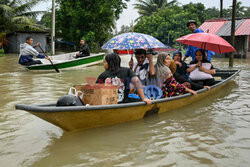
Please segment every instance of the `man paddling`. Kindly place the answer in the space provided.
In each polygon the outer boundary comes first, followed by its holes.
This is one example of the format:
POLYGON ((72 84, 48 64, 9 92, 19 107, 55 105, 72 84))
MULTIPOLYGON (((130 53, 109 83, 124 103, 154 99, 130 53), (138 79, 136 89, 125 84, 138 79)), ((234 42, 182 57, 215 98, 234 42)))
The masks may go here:
POLYGON ((50 58, 48 57, 46 57, 38 52, 35 48, 34 50, 35 47, 40 46, 40 43, 37 43, 33 48, 32 46, 33 42, 33 38, 29 36, 29 37, 26 38, 26 43, 20 45, 20 54, 19 61, 18 63, 25 66, 28 66, 36 64, 41 64, 43 63, 39 60, 35 60, 33 59, 34 55, 35 57, 43 59, 44 58, 50 60, 50 58))

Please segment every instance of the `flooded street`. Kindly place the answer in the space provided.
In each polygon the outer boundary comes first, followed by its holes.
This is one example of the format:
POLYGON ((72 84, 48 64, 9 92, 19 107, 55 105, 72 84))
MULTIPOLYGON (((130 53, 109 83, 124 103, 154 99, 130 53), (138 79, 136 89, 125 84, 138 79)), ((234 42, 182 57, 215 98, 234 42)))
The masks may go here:
MULTIPOLYGON (((97 77, 100 73, 104 71, 102 64, 85 68, 64 71, 60 73, 53 72, 29 72, 17 64, 18 59, 18 55, 8 55, 4 57, 0 57, 0 94, 1 98, 0 119, 0 166, 16 167, 17 166, 29 166, 40 167, 49 166, 53 167, 90 166, 117 166, 121 167, 140 166, 235 166, 248 167, 250 164, 249 154, 250 150, 250 60, 241 60, 235 59, 234 64, 234 69, 241 69, 240 75, 237 77, 219 92, 202 100, 198 103, 176 110, 158 115, 152 116, 142 120, 106 127, 97 128, 84 131, 67 132, 24 111, 15 109, 15 104, 35 104, 55 102, 61 96, 65 94, 72 85, 86 83, 86 77, 97 77)), ((212 59, 213 67, 224 69, 228 69, 228 59, 212 59)))

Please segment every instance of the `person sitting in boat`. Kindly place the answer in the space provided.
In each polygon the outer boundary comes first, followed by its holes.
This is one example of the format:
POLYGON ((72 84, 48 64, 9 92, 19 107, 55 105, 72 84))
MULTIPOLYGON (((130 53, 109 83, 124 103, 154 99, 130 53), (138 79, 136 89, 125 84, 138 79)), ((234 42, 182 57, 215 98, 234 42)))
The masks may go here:
POLYGON ((182 53, 179 51, 175 51, 173 54, 173 59, 176 65, 176 72, 185 78, 188 79, 188 75, 186 71, 187 69, 187 64, 183 61, 182 60, 182 53))
POLYGON ((155 65, 156 74, 153 76, 153 80, 157 81, 154 83, 163 90, 163 98, 166 97, 170 97, 179 95, 184 93, 187 92, 191 93, 196 96, 197 94, 194 90, 190 89, 190 84, 186 83, 181 84, 176 81, 170 69, 171 63, 171 57, 169 56, 165 53, 161 53, 158 55, 157 62, 155 65))
POLYGON ((33 59, 34 55, 35 57, 43 59, 44 58, 50 60, 50 58, 48 57, 46 57, 38 52, 35 48, 34 50, 35 47, 40 46, 40 43, 37 43, 33 48, 32 46, 33 42, 33 38, 29 36, 29 37, 26 38, 26 43, 20 45, 20 52, 19 61, 18 63, 25 66, 28 66, 36 64, 41 64, 43 63, 39 60, 35 60, 33 59))
POLYGON ((200 84, 193 82, 182 75, 178 73, 180 72, 177 71, 177 67, 178 68, 174 60, 168 55, 167 54, 166 60, 167 58, 170 62, 170 66, 169 67, 173 76, 177 82, 182 83, 180 84, 184 84, 185 82, 186 86, 188 84, 191 88, 191 89, 196 91, 197 90, 203 89, 204 88, 208 88, 206 89, 210 90, 210 87, 208 86, 204 86, 200 84))
POLYGON ((191 74, 189 76, 192 81, 198 83, 202 85, 210 86, 214 84, 214 79, 212 75, 216 74, 216 72, 211 63, 211 62, 206 59, 205 51, 201 49, 200 49, 196 51, 196 53, 195 60, 190 62, 189 67, 187 70, 188 74, 189 73, 191 74))
POLYGON ((88 45, 84 40, 85 39, 81 39, 80 42, 80 49, 79 53, 76 54, 76 58, 84 57, 89 56, 90 56, 90 49, 88 45))
POLYGON ((99 75, 97 80, 96 83, 111 83, 115 85, 118 85, 118 103, 126 103, 135 101, 131 99, 128 96, 130 89, 130 81, 134 84, 141 99, 148 104, 152 104, 152 101, 145 97, 141 83, 139 79, 134 73, 131 69, 124 67, 120 67, 121 60, 117 53, 111 53, 107 55, 106 55, 104 59, 104 67, 105 71, 99 75))
MULTIPOLYGON (((204 31, 203 30, 198 28, 198 25, 196 21, 194 20, 189 20, 189 22, 187 24, 188 29, 193 33, 204 33, 204 31)), ((189 45, 185 55, 183 59, 183 61, 185 61, 187 57, 191 56, 193 61, 194 59, 195 61, 195 54, 196 50, 200 49, 199 48, 192 46, 189 45)), ((210 62, 212 57, 212 56, 216 54, 212 51, 205 51, 207 52, 206 56, 207 54, 207 58, 210 62)))
POLYGON ((134 72, 138 77, 141 81, 144 86, 145 86, 147 81, 149 77, 149 75, 155 75, 155 70, 153 62, 153 57, 152 53, 149 53, 147 54, 145 49, 136 49, 135 51, 135 55, 137 62, 134 63, 133 59, 131 57, 130 63, 129 61, 129 66, 134 72))

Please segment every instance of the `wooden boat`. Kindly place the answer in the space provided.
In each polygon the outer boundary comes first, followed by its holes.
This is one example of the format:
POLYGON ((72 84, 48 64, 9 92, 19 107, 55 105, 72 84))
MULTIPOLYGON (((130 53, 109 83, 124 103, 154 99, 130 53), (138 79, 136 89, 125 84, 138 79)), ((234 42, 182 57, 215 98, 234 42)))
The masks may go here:
POLYGON ((205 89, 197 90, 198 96, 194 96, 189 93, 178 96, 173 97, 154 100, 152 105, 147 105, 143 102, 109 105, 85 106, 76 106, 56 107, 56 104, 31 105, 17 104, 15 109, 25 110, 35 115, 40 118, 49 122, 66 130, 86 129, 116 124, 131 121, 138 120, 143 118, 149 115, 161 113, 186 106, 186 105, 191 104, 205 98, 209 95, 218 93, 227 83, 241 71, 239 70, 218 70, 215 76, 217 79, 216 84, 212 86, 210 90, 205 89))
MULTIPOLYGON (((74 56, 79 52, 72 52, 74 53, 69 53, 52 56, 51 59, 54 65, 59 69, 73 68, 81 66, 87 66, 96 64, 101 62, 102 61, 105 54, 104 53, 92 54, 89 56, 75 59, 74 56)), ((54 70, 53 66, 51 64, 48 60, 44 59, 38 59, 41 60, 43 64, 38 64, 25 67, 29 70, 54 70)))

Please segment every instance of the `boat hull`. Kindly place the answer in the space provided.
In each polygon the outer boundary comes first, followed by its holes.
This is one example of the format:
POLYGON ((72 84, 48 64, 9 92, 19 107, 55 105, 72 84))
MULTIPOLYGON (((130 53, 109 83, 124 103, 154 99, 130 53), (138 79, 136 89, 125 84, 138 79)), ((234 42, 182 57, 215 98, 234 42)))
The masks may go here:
POLYGON ((19 109, 25 110, 35 115, 40 118, 49 122, 66 130, 70 130, 87 129, 104 126, 112 125, 120 123, 138 120, 150 115, 154 114, 158 114, 184 107, 185 106, 199 101, 206 98, 208 96, 213 94, 217 94, 225 85, 229 83, 229 80, 239 73, 239 71, 235 71, 231 76, 213 86, 210 90, 204 89, 197 91, 198 96, 194 96, 189 93, 184 95, 167 98, 162 99, 154 100, 152 105, 147 105, 143 102, 122 104, 110 105, 91 106, 85 107, 86 106, 64 107, 56 107, 55 104, 43 105, 16 105, 16 108, 19 109))
MULTIPOLYGON (((58 61, 60 57, 59 56, 61 55, 55 56, 53 56, 52 60, 55 66, 59 69, 63 69, 68 68, 77 67, 85 65, 86 66, 96 64, 101 62, 102 61, 105 54, 103 53, 92 55, 87 57, 79 58, 78 59, 72 58, 72 56, 76 54, 74 53, 75 54, 70 54, 69 57, 71 57, 67 60, 63 61, 58 61), (55 62, 54 60, 55 58, 55 62)), ((26 67, 28 70, 54 70, 54 68, 51 64, 47 62, 47 63, 36 65, 34 65, 26 67)), ((66 55, 65 53, 64 55, 66 55)), ((44 63, 44 60, 43 61, 44 63)))

